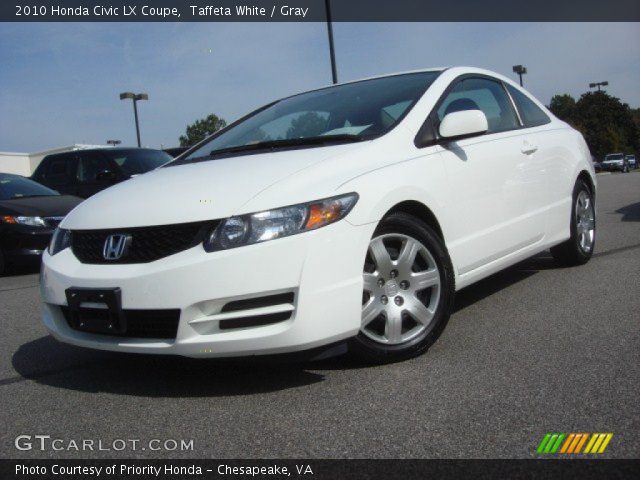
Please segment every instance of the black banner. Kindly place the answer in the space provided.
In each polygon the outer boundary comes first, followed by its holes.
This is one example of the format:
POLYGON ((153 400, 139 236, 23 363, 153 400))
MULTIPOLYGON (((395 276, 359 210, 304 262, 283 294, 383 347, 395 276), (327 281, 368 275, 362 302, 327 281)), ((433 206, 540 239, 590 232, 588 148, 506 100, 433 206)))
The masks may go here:
POLYGON ((308 460, 142 460, 0 460, 0 476, 1 480, 35 478, 43 480, 54 479, 176 479, 226 479, 230 478, 339 480, 392 479, 458 479, 472 478, 476 480, 577 478, 581 480, 594 479, 619 479, 634 478, 640 470, 640 460, 593 460, 589 459, 567 460, 308 460))
MULTIPOLYGON (((231 22, 239 21, 246 22, 312 22, 325 21, 327 17, 327 0, 214 0, 210 1, 184 0, 115 0, 108 2, 96 0, 16 0, 0 2, 0 21, 35 22, 231 22)), ((618 21, 633 22, 640 21, 640 0, 582 0, 578 2, 574 0, 447 0, 329 0, 332 21, 340 22, 463 21, 467 22, 482 21, 618 21)))

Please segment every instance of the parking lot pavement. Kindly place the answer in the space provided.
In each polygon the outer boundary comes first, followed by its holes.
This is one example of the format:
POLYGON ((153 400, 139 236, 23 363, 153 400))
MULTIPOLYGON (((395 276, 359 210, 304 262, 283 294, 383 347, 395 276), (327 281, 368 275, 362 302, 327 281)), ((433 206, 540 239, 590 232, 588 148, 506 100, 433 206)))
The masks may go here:
POLYGON ((545 432, 614 432, 604 457, 640 457, 640 174, 598 176, 598 235, 595 256, 587 266, 560 269, 547 255, 540 255, 458 293, 455 312, 440 340, 422 357, 393 365, 366 367, 345 358, 307 364, 209 361, 124 355, 86 350, 60 344, 47 335, 39 319, 37 273, 0 278, 0 412, 2 457, 19 458, 72 457, 182 457, 186 458, 289 457, 401 458, 406 457, 532 457, 545 432), (150 451, 17 451, 14 446, 15 436, 44 434, 67 441, 102 440, 109 449, 114 439, 194 439, 193 451, 154 452, 150 451))

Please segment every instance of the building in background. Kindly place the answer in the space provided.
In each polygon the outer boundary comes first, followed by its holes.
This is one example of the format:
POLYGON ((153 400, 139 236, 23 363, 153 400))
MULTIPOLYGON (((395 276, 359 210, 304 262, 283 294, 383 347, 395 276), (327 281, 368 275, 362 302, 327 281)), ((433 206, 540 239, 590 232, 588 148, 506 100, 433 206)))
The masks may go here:
POLYGON ((29 153, 0 152, 0 173, 11 173, 26 176, 31 176, 44 157, 50 154, 59 153, 69 151, 93 148, 109 148, 111 145, 98 145, 74 144, 74 145, 59 147, 37 152, 29 153))

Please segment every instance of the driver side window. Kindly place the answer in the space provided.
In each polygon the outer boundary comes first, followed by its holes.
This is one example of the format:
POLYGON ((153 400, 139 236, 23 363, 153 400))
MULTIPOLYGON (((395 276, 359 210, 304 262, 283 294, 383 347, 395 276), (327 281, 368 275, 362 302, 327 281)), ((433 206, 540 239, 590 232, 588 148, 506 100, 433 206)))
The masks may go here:
POLYGON ((445 115, 458 111, 471 110, 481 110, 487 118, 488 124, 488 133, 495 133, 515 129, 520 127, 518 120, 510 100, 500 82, 482 78, 466 78, 455 85, 438 108, 437 113, 438 120, 442 121, 445 115))

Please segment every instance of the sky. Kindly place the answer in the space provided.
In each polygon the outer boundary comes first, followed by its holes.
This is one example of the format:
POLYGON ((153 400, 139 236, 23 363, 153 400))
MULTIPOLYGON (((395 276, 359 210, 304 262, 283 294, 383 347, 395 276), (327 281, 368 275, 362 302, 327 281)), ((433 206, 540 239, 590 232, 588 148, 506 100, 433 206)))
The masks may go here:
MULTIPOLYGON (((213 112, 230 122, 271 100, 331 83, 326 24, 317 23, 0 23, 0 152, 33 152, 73 143, 104 144, 107 139, 120 139, 123 145, 135 145, 136 140, 131 101, 119 101, 120 91, 147 92, 150 101, 138 103, 142 144, 154 148, 176 146, 187 125, 213 112)), ((526 65, 525 87, 547 105, 553 94, 568 93, 577 98, 588 89, 588 83, 609 80, 608 92, 634 107, 640 107, 640 23, 334 23, 334 34, 339 81, 344 81, 407 70, 439 66, 468 65, 482 67, 516 78, 511 69, 514 64, 526 65)))

